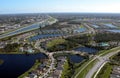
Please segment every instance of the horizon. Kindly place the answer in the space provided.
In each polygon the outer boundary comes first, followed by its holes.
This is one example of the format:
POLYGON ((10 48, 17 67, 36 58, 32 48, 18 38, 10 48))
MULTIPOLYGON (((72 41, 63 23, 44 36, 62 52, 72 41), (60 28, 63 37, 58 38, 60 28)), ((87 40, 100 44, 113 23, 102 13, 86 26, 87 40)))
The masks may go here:
POLYGON ((120 4, 120 1, 118 0, 100 0, 102 1, 96 0, 85 0, 87 1, 79 0, 75 0, 77 1, 71 0, 72 1, 67 0, 63 0, 59 1, 55 0, 16 0, 18 1, 14 0, 2 0, 0 6, 0 14, 14 14, 29 13, 72 13, 70 12, 77 13, 120 13, 119 6, 120 8, 119 2, 120 4))
POLYGON ((39 13, 41 12, 36 13, 32 13, 28 12, 30 13, 3 13, 5 14, 0 13, 0 15, 14 15, 14 14, 18 15, 21 14, 19 15, 24 14, 120 14, 120 13, 112 13, 108 12, 110 13, 104 12, 43 12, 39 13))

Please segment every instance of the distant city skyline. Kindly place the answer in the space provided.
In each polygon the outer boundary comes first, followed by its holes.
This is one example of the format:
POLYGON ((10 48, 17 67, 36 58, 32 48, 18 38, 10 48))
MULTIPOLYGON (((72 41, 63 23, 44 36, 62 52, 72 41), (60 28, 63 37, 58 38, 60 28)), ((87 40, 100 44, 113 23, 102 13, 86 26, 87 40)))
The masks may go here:
POLYGON ((13 14, 20 13, 49 13, 54 12, 52 13, 63 12, 73 12, 88 13, 120 13, 120 0, 1 0, 0 3, 0 14, 10 14, 15 13, 13 14))

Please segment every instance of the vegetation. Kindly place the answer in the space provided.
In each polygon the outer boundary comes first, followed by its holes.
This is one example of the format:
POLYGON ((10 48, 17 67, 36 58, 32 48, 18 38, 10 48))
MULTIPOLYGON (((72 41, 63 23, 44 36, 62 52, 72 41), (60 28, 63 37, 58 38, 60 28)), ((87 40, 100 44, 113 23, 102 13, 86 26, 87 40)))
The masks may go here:
POLYGON ((47 47, 48 51, 57 51, 66 50, 70 50, 77 46, 78 46, 78 44, 64 39, 55 39, 47 43, 47 47))
POLYGON ((86 35, 75 36, 74 38, 72 37, 67 38, 67 40, 73 42, 74 43, 78 43, 84 45, 85 45, 91 42, 92 40, 92 39, 91 35, 88 34, 86 35))
MULTIPOLYGON (((88 66, 84 68, 86 69, 83 69, 81 73, 78 73, 80 74, 76 77, 79 78, 85 78, 86 75, 93 66, 97 61, 98 60, 96 60, 92 61, 89 65, 86 65, 88 66)), ((83 68, 85 65, 83 66, 82 64, 83 68)), ((78 72, 79 72, 79 71, 78 70, 78 72)))
POLYGON ((56 53, 53 55, 55 59, 56 58, 60 56, 68 56, 73 54, 69 53, 66 53, 62 52, 64 53, 56 53))
POLYGON ((96 78, 110 78, 110 74, 112 70, 112 65, 109 63, 108 63, 104 66, 103 67, 99 73, 96 78))
POLYGON ((40 63, 37 59, 35 63, 28 71, 27 71, 23 74, 18 77, 19 78, 24 78, 24 77, 29 75, 29 71, 30 72, 34 70, 38 67, 39 64, 40 66, 40 63))
POLYGON ((31 44, 25 43, 26 44, 20 43, 21 44, 15 43, 11 43, 13 44, 8 44, 4 46, 6 47, 0 48, 0 53, 3 54, 32 54, 32 53, 28 53, 30 52, 24 50, 24 51, 21 52, 20 49, 20 47, 22 47, 26 49, 28 49, 28 47, 33 49, 35 51, 33 53, 39 53, 39 50, 34 48, 35 47, 31 44))
POLYGON ((1 58, 0 60, 0 64, 1 66, 4 62, 1 58))
POLYGON ((120 39, 120 34, 118 33, 107 33, 103 32, 105 33, 97 33, 94 38, 95 41, 98 42, 103 42, 114 41, 118 41, 119 43, 120 39))
POLYGON ((70 60, 67 60, 64 65, 63 68, 64 68, 61 75, 61 78, 70 78, 72 76, 72 72, 71 65, 69 61, 70 60))
MULTIPOLYGON (((70 67, 69 72, 72 72, 70 73, 69 74, 71 78, 75 72, 75 70, 77 70, 82 64, 83 66, 84 61, 85 63, 88 58, 87 56, 84 56, 85 60, 81 61, 83 62, 77 63, 72 63, 74 62, 70 61, 70 58, 68 56, 73 55, 70 53, 56 53, 55 55, 54 53, 54 58, 56 58, 60 56, 67 56, 67 63, 68 62, 70 67), (71 73, 72 73, 72 74, 71 75, 71 73)), ((66 75, 62 76, 62 78, 70 78, 68 76, 64 77, 66 75)), ((64 74, 66 73, 65 71, 64 74)), ((66 69, 66 71, 67 71, 67 70, 66 69)))
POLYGON ((113 48, 109 50, 104 50, 99 52, 98 55, 104 56, 105 55, 111 52, 112 52, 116 51, 120 49, 120 47, 116 47, 114 48, 113 48))
POLYGON ((50 48, 55 46, 61 44, 65 43, 67 41, 64 39, 55 39, 53 40, 49 42, 48 41, 47 47, 50 48))
POLYGON ((0 50, 2 52, 18 52, 19 50, 20 44, 16 43, 12 43, 14 44, 8 44, 3 48, 0 50))
POLYGON ((120 65, 120 51, 119 53, 111 58, 111 63, 116 65, 120 65))

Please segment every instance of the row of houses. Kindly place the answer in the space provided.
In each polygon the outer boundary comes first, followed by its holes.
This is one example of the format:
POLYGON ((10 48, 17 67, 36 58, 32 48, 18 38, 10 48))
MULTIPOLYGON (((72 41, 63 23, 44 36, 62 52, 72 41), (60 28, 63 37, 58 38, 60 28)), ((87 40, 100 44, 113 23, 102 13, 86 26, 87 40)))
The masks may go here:
POLYGON ((46 72, 49 67, 49 60, 47 59, 40 59, 39 61, 41 64, 37 66, 38 67, 27 74, 29 75, 24 78, 41 78, 42 75, 46 72))
POLYGON ((113 68, 112 75, 111 73, 110 78, 120 78, 120 66, 114 66, 113 68))
POLYGON ((63 70, 64 68, 63 69, 64 64, 66 61, 66 57, 64 56, 59 56, 61 57, 57 57, 56 61, 57 59, 57 64, 55 70, 54 68, 53 72, 51 72, 49 77, 47 78, 60 78, 63 70))
POLYGON ((10 25, 5 24, 5 25, 0 26, 0 33, 4 33, 6 31, 14 29, 21 27, 21 25, 20 24, 10 25))

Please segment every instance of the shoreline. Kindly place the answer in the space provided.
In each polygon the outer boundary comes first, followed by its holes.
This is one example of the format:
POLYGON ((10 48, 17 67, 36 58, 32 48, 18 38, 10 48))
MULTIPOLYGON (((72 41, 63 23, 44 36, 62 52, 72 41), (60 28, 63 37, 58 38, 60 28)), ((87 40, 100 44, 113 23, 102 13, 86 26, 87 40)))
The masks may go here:
POLYGON ((4 60, 0 59, 0 64, 1 66, 4 62, 4 60))

